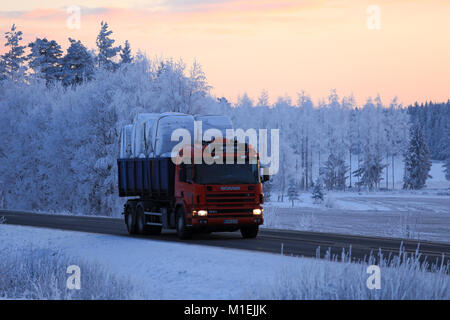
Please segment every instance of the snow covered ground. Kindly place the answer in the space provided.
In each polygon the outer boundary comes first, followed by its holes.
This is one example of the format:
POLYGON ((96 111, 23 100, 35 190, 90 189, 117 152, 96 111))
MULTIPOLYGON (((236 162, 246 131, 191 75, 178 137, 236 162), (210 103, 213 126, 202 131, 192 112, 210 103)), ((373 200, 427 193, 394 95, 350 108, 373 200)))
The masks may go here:
MULTIPOLYGON (((41 250, 41 254, 54 256, 63 255, 69 257, 68 261, 71 265, 90 266, 97 266, 114 277, 104 277, 104 285, 134 288, 134 292, 129 292, 131 298, 160 299, 371 299, 450 299, 450 277, 442 272, 432 273, 423 272, 417 264, 400 265, 388 267, 381 265, 381 290, 369 290, 366 285, 368 277, 366 265, 304 258, 288 257, 279 255, 165 242, 145 239, 103 235, 6 225, 0 225, 0 261, 4 262, 15 253, 16 257, 14 268, 1 269, 2 279, 8 279, 9 289, 17 283, 26 284, 17 272, 23 270, 24 276, 45 268, 30 270, 34 265, 28 260, 28 255, 19 255, 30 250, 41 250), (108 284, 108 279, 115 280, 108 284)), ((81 273, 81 290, 90 290, 89 295, 100 296, 91 290, 107 290, 98 286, 91 288, 91 281, 83 280, 83 267, 81 273)), ((66 283, 63 281, 54 285, 59 288, 59 296, 63 295, 66 283)), ((60 272, 66 277, 66 267, 60 263, 60 272)), ((0 288, 0 297, 13 298, 4 295, 5 288, 0 288)), ((35 283, 29 282, 30 289, 35 283)), ((61 274, 52 277, 61 278, 61 274)), ((96 270, 89 270, 90 275, 96 270)), ((37 276, 42 283, 42 278, 37 276)))
MULTIPOLYGON (((338 233, 377 236, 383 236, 446 242, 450 242, 450 182, 446 180, 442 168, 442 163, 434 161, 431 173, 432 177, 427 183, 428 187, 422 190, 414 191, 397 190, 393 191, 367 192, 326 192, 324 202, 320 204, 315 204, 309 192, 302 193, 292 207, 292 202, 286 199, 282 202, 272 201, 265 204, 265 227, 274 228, 338 233)), ((272 199, 277 199, 277 195, 272 195, 272 199)))

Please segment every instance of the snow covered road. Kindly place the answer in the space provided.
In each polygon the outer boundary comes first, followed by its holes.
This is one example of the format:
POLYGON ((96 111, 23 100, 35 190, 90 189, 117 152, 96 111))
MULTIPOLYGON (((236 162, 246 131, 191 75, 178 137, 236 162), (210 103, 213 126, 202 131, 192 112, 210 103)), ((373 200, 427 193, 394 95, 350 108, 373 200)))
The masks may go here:
MULTIPOLYGON (((262 229, 257 239, 242 239, 240 232, 230 233, 214 233, 210 235, 195 235, 194 239, 180 241, 174 231, 164 231, 162 235, 153 237, 147 236, 138 238, 194 245, 198 245, 275 253, 279 254, 283 250, 284 254, 309 257, 316 257, 320 247, 320 256, 323 257, 329 248, 332 255, 340 255, 343 249, 352 251, 352 259, 365 259, 372 253, 381 249, 384 254, 397 254, 399 249, 402 244, 407 252, 414 253, 419 245, 419 241, 387 238, 359 236, 331 233, 323 233, 298 231, 262 229)), ((0 216, 4 215, 7 224, 25 225, 105 234, 112 235, 128 236, 123 220, 119 219, 96 217, 42 214, 8 211, 0 210, 0 216)), ((446 255, 446 261, 450 256, 450 244, 432 243, 420 241, 420 251, 427 255, 428 259, 434 261, 441 258, 442 254, 446 255)))

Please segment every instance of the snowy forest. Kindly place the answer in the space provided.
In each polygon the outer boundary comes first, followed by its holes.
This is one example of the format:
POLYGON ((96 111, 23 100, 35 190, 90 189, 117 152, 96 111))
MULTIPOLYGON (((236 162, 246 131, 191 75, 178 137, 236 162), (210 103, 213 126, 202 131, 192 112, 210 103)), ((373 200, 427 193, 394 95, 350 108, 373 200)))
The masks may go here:
POLYGON ((0 60, 0 186, 0 206, 4 208, 114 216, 120 215, 123 200, 118 197, 116 160, 119 153, 119 136, 121 128, 132 121, 136 114, 144 112, 164 112, 173 111, 194 114, 225 114, 231 118, 236 128, 280 129, 280 170, 264 188, 267 194, 274 190, 284 196, 291 192, 310 192, 317 183, 330 190, 386 190, 398 188, 394 180, 398 170, 403 170, 403 189, 419 189, 425 187, 432 159, 446 161, 447 178, 450 178, 450 103, 427 103, 404 106, 396 99, 385 101, 378 95, 358 105, 353 96, 340 97, 334 89, 327 96, 315 102, 302 90, 294 99, 288 96, 280 97, 273 103, 269 103, 269 93, 263 90, 259 98, 253 101, 247 94, 240 95, 235 103, 230 103, 226 98, 213 96, 205 74, 198 62, 188 67, 182 60, 166 59, 150 59, 138 51, 134 55, 128 41, 121 45, 115 43, 112 32, 107 23, 102 23, 96 39, 96 49, 88 49, 79 41, 69 38, 66 53, 55 40, 38 39, 28 44, 23 43, 22 34, 14 25, 5 34, 5 51, 0 60))

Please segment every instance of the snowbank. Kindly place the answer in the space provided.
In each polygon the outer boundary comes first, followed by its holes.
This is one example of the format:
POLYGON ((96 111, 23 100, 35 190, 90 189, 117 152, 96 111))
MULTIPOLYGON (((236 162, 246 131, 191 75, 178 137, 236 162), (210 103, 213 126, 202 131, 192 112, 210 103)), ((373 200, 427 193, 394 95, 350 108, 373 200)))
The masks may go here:
MULTIPOLYGON (((158 241, 141 238, 123 237, 5 225, 0 225, 0 259, 12 252, 21 252, 31 247, 50 249, 72 257, 72 261, 79 261, 78 257, 83 257, 83 261, 95 264, 121 279, 129 279, 130 287, 134 287, 148 299, 300 299, 450 299, 450 277, 442 273, 426 273, 414 264, 401 265, 394 268, 382 267, 382 289, 373 291, 366 288, 367 274, 365 265, 284 256, 271 254, 158 241)), ((81 274, 81 286, 83 287, 83 268, 81 274)))
POLYGON ((314 204, 310 193, 303 193, 295 203, 293 208, 290 201, 279 202, 273 201, 265 204, 265 222, 264 227, 272 228, 360 235, 388 237, 446 242, 450 243, 450 196, 443 194, 443 191, 436 190, 433 192, 429 190, 417 191, 378 192, 374 193, 364 192, 359 193, 351 192, 328 192, 325 198, 331 197, 333 201, 327 202, 334 204, 328 208, 325 203, 321 204, 314 204))

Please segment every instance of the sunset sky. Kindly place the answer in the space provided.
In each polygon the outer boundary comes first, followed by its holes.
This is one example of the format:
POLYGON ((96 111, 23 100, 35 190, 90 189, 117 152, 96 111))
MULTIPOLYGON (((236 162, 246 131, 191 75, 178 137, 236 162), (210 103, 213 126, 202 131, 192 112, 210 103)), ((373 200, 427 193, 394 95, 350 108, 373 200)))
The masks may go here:
MULTIPOLYGON (((118 45, 129 39, 134 53, 141 48, 150 58, 157 56, 181 58, 189 65, 195 59, 201 64, 213 88, 212 93, 236 101, 237 95, 246 92, 255 100, 264 88, 268 91, 272 101, 279 95, 290 95, 294 100, 297 92, 303 90, 315 100, 327 96, 330 89, 336 88, 340 95, 354 94, 359 103, 379 93, 387 104, 396 94, 404 104, 424 100, 445 101, 450 98, 450 0, 245 0, 101 0, 15 0, 0 4, 0 32, 6 32, 14 22, 23 33, 26 43, 40 36, 56 40, 66 49, 69 37, 79 39, 90 48, 94 47, 101 20, 108 21, 118 45), (81 29, 69 29, 67 8, 75 5, 81 8, 81 29), (366 11, 370 4, 380 7, 380 30, 368 28, 367 21, 375 17, 366 11)), ((0 52, 4 51, 2 36, 0 52)))

